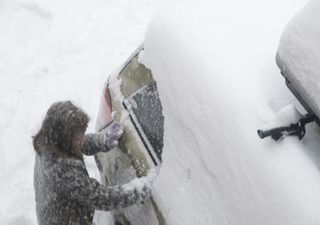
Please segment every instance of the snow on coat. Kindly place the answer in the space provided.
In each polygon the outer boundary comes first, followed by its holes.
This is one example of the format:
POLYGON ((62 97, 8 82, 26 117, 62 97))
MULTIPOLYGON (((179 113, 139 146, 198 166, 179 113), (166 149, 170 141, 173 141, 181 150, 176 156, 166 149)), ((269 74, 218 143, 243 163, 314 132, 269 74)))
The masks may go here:
MULTIPOLYGON (((90 178, 87 171, 82 157, 72 153, 71 140, 72 132, 80 128, 86 127, 88 120, 87 115, 70 102, 61 102, 53 104, 48 111, 41 128, 39 132, 34 139, 34 147, 36 151, 34 174, 34 182, 36 206, 37 217, 39 225, 91 225, 93 217, 94 210, 108 210, 131 205, 145 200, 149 198, 151 194, 151 187, 145 179, 134 180, 133 182, 120 186, 103 186, 97 180, 90 178)), ((84 139, 83 150, 85 154, 91 155, 99 151, 109 151, 104 142, 105 140, 104 134, 87 134, 84 139)))

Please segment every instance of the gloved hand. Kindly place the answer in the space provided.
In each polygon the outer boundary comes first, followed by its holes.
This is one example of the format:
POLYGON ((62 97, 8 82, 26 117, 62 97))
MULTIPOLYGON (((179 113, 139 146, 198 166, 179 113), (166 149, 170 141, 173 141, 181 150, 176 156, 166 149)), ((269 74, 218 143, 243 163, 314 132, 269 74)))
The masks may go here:
POLYGON ((123 132, 123 126, 119 123, 113 122, 107 129, 106 133, 105 134, 106 136, 105 143, 110 150, 118 145, 118 139, 122 136, 123 132))
POLYGON ((153 168, 149 171, 149 172, 147 176, 139 178, 139 182, 141 182, 140 190, 139 190, 141 194, 140 197, 140 202, 144 203, 143 202, 151 197, 152 193, 152 188, 153 190, 154 183, 159 174, 160 170, 160 166, 153 168))
POLYGON ((150 170, 147 176, 139 178, 135 178, 135 179, 128 183, 123 185, 123 188, 125 192, 129 192, 133 193, 132 196, 135 200, 138 204, 138 202, 143 203, 151 197, 152 193, 152 188, 155 180, 158 176, 160 167, 158 167, 150 170))

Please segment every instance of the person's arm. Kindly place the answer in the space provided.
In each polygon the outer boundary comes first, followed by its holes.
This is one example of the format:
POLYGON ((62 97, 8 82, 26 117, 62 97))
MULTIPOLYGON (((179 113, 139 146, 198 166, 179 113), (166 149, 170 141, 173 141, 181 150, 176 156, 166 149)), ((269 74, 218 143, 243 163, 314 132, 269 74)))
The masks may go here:
POLYGON ((107 152, 118 145, 118 139, 121 137, 122 133, 122 127, 121 125, 117 123, 112 123, 107 129, 106 133, 90 133, 85 135, 84 139, 84 143, 82 147, 82 152, 86 155, 93 155, 99 152, 107 152))
POLYGON ((67 172, 66 175, 67 180, 64 180, 61 190, 68 195, 68 197, 72 200, 78 201, 92 208, 99 210, 109 210, 117 208, 121 208, 129 206, 147 200, 151 195, 151 185, 152 181, 146 177, 138 179, 136 179, 129 183, 121 186, 104 186, 100 184, 96 179, 90 178, 79 170, 74 169, 67 172))
POLYGON ((110 150, 106 144, 106 134, 100 133, 88 133, 90 134, 86 134, 84 138, 84 143, 82 147, 82 150, 83 154, 88 155, 93 155, 99 152, 106 152, 110 150))

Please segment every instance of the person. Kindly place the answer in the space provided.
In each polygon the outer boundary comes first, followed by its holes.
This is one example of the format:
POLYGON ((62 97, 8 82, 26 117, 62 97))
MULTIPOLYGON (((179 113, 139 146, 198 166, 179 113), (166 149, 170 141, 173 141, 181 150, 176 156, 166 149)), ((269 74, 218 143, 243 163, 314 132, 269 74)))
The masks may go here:
POLYGON ((121 125, 116 123, 110 126, 106 133, 101 133, 85 134, 85 132, 89 119, 86 113, 69 101, 65 101, 55 103, 50 107, 44 119, 40 130, 33 138, 33 144, 36 154, 35 158, 34 177, 35 198, 37 219, 39 225, 92 225, 94 210, 109 210, 121 207, 126 207, 147 200, 151 195, 152 186, 155 176, 149 177, 137 178, 128 184, 113 186, 106 186, 102 185, 96 180, 89 177, 83 158, 83 154, 88 155, 92 155, 98 152, 107 152, 116 146, 122 133, 122 129, 121 125))

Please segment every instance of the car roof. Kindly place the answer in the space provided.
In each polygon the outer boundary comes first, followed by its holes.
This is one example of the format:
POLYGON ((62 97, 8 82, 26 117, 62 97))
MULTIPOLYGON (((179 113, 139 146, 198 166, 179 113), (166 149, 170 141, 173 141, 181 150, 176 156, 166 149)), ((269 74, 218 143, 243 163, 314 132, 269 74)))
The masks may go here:
POLYGON ((283 75, 302 98, 300 101, 305 102, 312 111, 316 114, 319 119, 320 115, 320 101, 319 103, 320 95, 320 28, 319 24, 320 18, 320 2, 316 0, 312 0, 301 10, 293 18, 286 27, 282 35, 278 49, 276 59, 278 66, 281 70, 283 75))

